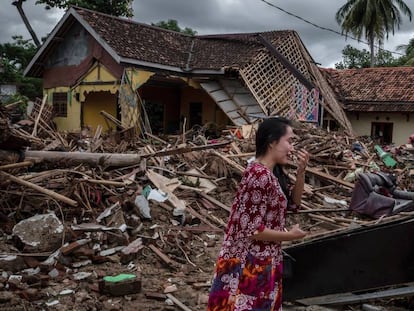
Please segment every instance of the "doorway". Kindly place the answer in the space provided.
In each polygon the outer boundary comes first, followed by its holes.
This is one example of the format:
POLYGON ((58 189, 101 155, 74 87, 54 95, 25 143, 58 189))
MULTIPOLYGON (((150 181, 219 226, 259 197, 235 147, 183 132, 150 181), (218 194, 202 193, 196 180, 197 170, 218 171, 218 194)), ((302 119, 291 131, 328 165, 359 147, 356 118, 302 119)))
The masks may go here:
POLYGON ((393 123, 377 122, 372 122, 371 127, 371 138, 378 142, 380 144, 390 144, 392 143, 393 131, 393 123))
POLYGON ((157 135, 162 134, 164 134, 164 118, 165 108, 163 103, 159 101, 145 100, 144 101, 143 99, 144 103, 145 110, 147 114, 151 128, 153 134, 157 135))
POLYGON ((200 102, 191 102, 189 108, 189 128, 191 128, 196 125, 198 125, 202 126, 202 103, 200 102))

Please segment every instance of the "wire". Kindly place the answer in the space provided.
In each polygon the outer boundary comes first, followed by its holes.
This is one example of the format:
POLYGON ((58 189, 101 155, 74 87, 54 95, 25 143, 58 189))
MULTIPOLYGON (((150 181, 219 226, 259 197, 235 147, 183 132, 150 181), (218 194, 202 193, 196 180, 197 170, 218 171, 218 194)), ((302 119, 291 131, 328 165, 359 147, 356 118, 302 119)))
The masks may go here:
MULTIPOLYGON (((344 34, 336 30, 318 25, 301 17, 286 10, 266 0, 259 0, 261 1, 268 5, 281 11, 304 22, 322 30, 328 31, 341 36, 344 37, 352 39, 361 43, 367 44, 369 47, 369 42, 344 34)), ((405 54, 394 51, 387 50, 380 47, 380 46, 375 45, 373 46, 377 48, 394 54, 398 54, 399 55, 404 56, 405 54)))

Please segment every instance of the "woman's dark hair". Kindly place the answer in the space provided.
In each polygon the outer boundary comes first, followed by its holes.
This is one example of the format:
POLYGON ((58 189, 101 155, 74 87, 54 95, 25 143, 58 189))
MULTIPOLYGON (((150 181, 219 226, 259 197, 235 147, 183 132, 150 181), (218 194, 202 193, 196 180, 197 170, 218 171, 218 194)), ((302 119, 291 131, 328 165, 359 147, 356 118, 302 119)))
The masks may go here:
POLYGON ((288 175, 284 172, 283 168, 279 163, 277 166, 276 164, 273 170, 273 173, 277 178, 279 182, 279 184, 281 188, 288 200, 288 201, 291 199, 290 182, 288 175))
POLYGON ((266 152, 269 145, 274 141, 278 142, 287 132, 287 127, 291 125, 291 121, 283 117, 275 117, 273 118, 266 119, 260 124, 256 133, 256 158, 263 156, 266 152))
MULTIPOLYGON (((274 118, 266 119, 260 124, 256 134, 256 158, 265 154, 269 145, 274 141, 279 141, 287 132, 287 127, 292 125, 289 119, 281 117, 276 117, 274 118)), ((282 190, 287 197, 290 198, 289 183, 289 179, 283 170, 282 165, 275 165, 273 172, 276 177, 277 177, 282 190)))

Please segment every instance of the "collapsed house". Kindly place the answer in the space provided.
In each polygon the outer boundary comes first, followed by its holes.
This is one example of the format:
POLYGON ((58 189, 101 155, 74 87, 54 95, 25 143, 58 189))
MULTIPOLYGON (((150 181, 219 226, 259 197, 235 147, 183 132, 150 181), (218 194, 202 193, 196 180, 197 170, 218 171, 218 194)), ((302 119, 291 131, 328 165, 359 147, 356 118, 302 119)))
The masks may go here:
POLYGON ((25 75, 43 78, 44 92, 48 97, 48 102, 53 108, 58 130, 72 130, 87 127, 94 129, 100 124, 105 130, 121 126, 126 129, 134 128, 138 131, 172 134, 196 125, 212 124, 220 129, 232 124, 238 126, 251 123, 259 117, 281 115, 322 125, 324 119, 335 120, 337 125, 351 133, 352 128, 343 110, 326 81, 295 31, 278 31, 217 35, 191 36, 84 9, 72 7, 65 14, 25 70, 25 75), (118 125, 113 119, 121 120, 118 125))

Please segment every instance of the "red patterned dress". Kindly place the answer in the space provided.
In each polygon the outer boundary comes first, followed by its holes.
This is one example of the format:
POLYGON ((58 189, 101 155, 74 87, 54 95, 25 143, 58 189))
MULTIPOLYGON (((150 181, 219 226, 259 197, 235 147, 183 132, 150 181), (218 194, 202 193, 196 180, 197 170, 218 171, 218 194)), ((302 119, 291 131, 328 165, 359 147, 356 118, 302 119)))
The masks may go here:
POLYGON ((276 178, 268 168, 258 162, 252 162, 245 171, 233 204, 225 234, 223 244, 217 262, 213 281, 209 297, 207 311, 242 311, 246 310, 265 311, 274 311, 281 310, 282 298, 282 257, 281 242, 256 241, 250 238, 256 230, 261 231, 265 228, 281 231, 284 229, 287 200, 276 178))

